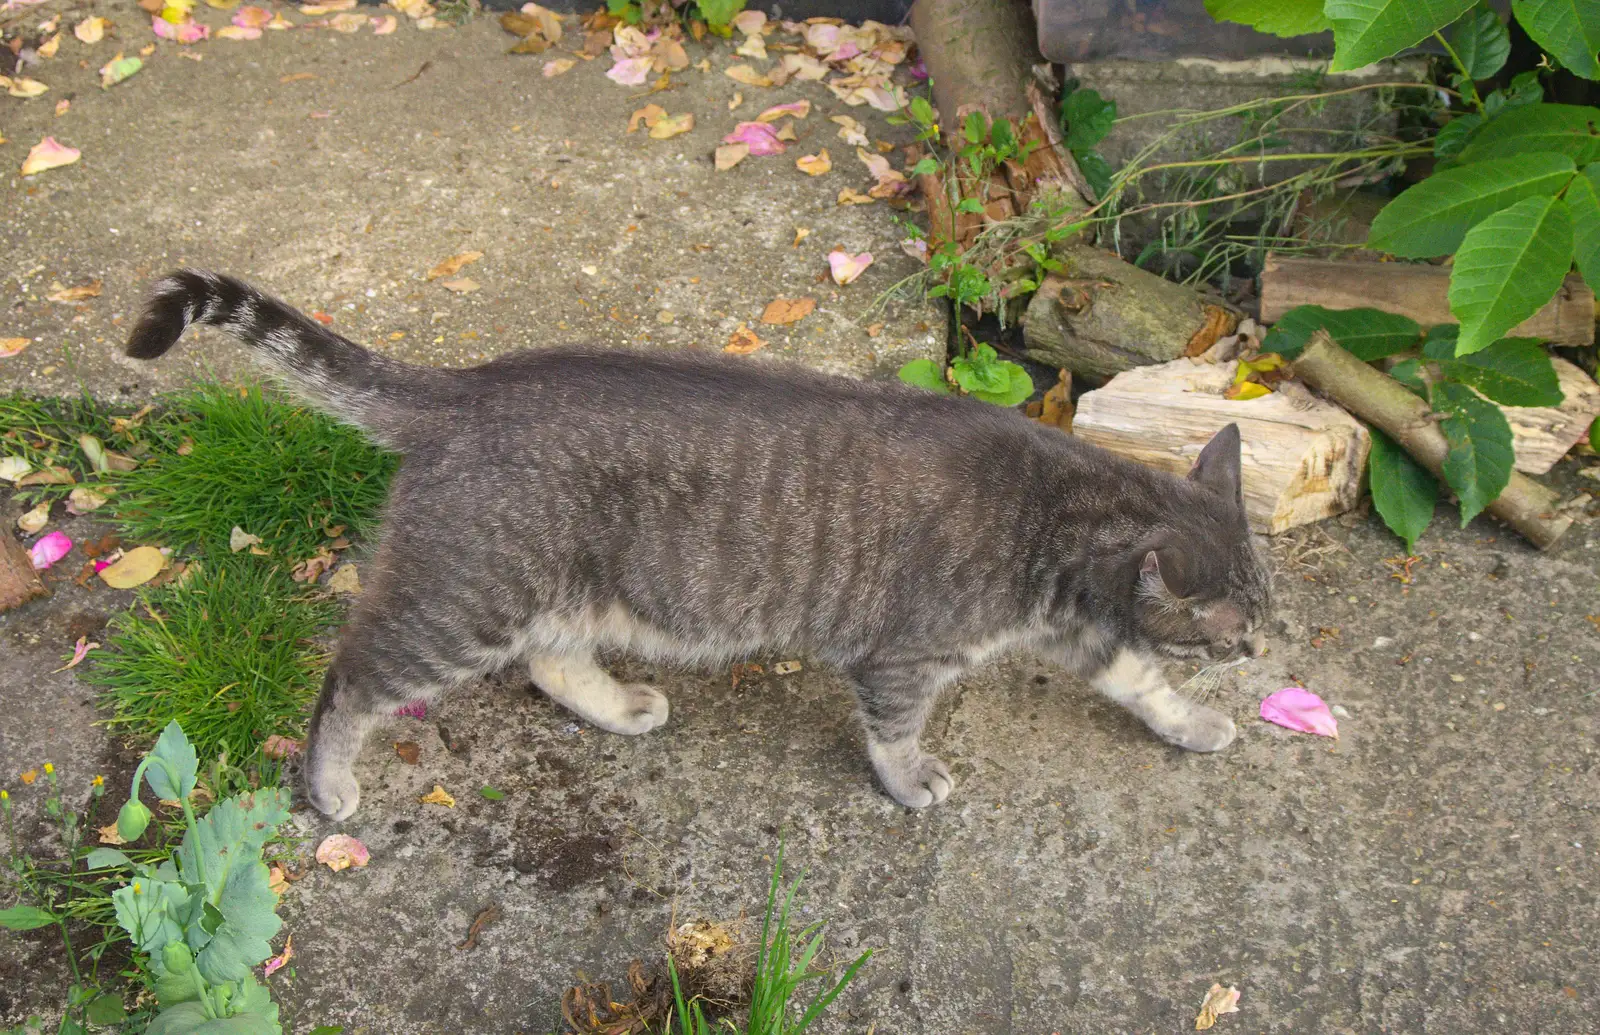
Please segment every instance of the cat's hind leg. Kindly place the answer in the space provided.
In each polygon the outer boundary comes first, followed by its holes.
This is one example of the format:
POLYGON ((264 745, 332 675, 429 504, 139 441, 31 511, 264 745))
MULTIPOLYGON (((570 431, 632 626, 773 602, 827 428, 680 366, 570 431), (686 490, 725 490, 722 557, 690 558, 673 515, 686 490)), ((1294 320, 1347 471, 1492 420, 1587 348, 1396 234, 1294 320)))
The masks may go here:
POLYGON ((431 702, 460 678, 442 679, 430 673, 428 667, 395 656, 379 653, 349 636, 329 667, 309 728, 304 775, 307 794, 314 808, 335 820, 346 819, 357 810, 361 791, 352 770, 367 732, 401 706, 414 701, 431 702))
POLYGON ((940 691, 956 678, 956 670, 945 665, 914 664, 854 667, 849 673, 855 686, 867 735, 869 758, 883 787, 896 801, 913 808, 926 807, 946 800, 955 783, 945 762, 923 751, 920 744, 921 733, 940 691))
POLYGON ((662 692, 646 685, 620 683, 596 663, 591 653, 579 652, 559 654, 535 654, 529 660, 529 670, 534 683, 550 698, 594 725, 617 734, 638 735, 663 725, 669 717, 669 701, 662 692))
POLYGON ((1227 747, 1236 737, 1235 723, 1224 713, 1181 697, 1170 687, 1158 667, 1135 652, 1122 648, 1105 665, 1090 676, 1090 682, 1097 690, 1133 713, 1163 740, 1194 752, 1215 752, 1227 747))

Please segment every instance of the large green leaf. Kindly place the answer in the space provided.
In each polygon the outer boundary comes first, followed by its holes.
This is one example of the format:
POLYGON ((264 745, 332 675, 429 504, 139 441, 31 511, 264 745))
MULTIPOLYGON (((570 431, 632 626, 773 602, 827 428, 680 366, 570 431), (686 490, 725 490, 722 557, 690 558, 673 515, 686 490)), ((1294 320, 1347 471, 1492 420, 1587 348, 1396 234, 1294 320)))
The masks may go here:
POLYGON ((1419 325, 1408 317, 1370 308, 1335 310, 1313 305, 1302 305, 1286 311, 1272 327, 1263 340, 1262 351, 1278 353, 1288 360, 1297 357, 1317 329, 1325 329, 1338 344, 1366 363, 1415 347, 1420 331, 1419 325))
POLYGON ((1459 154, 1461 163, 1474 162, 1537 153, 1566 154, 1579 167, 1600 159, 1600 110, 1591 106, 1540 103, 1507 109, 1477 130, 1459 154))
POLYGON ((1326 0, 1325 11, 1335 33, 1335 53, 1329 71, 1349 71, 1395 55, 1455 21, 1474 6, 1475 0, 1326 0))
POLYGON ((1489 216, 1529 197, 1555 197, 1570 180, 1577 169, 1571 158, 1560 154, 1531 154, 1522 157, 1484 161, 1440 171, 1398 196, 1381 210, 1369 230, 1368 247, 1408 258, 1429 258, 1456 252, 1469 230, 1489 216))
POLYGON ((1558 406, 1564 399, 1551 358, 1537 338, 1502 338, 1483 350, 1460 357, 1455 356, 1456 345, 1453 338, 1441 335, 1430 339, 1425 346, 1425 356, 1437 361, 1444 376, 1473 388, 1494 402, 1509 406, 1558 406))
POLYGON ((184 801, 195 787, 198 764, 196 752, 184 734, 178 722, 174 719, 165 728, 150 753, 153 759, 145 770, 146 778, 152 790, 160 799, 184 801))
POLYGON ((1452 28, 1449 38, 1452 47, 1464 68, 1468 78, 1475 81, 1489 78, 1500 70, 1510 53, 1510 37, 1506 26, 1494 11, 1485 6, 1477 6, 1461 18, 1452 28))
POLYGON ((177 881, 142 876, 112 893, 115 914, 120 925, 130 936, 135 947, 157 959, 167 943, 184 939, 179 919, 189 900, 191 894, 177 881))
POLYGON ((1510 426, 1502 412, 1464 386, 1444 382, 1434 386, 1432 402, 1435 410, 1446 415, 1439 426, 1450 447, 1442 466, 1443 477, 1459 499, 1462 528, 1497 497, 1509 482, 1514 456, 1510 426))
POLYGON ((253 968, 271 955, 270 941, 282 925, 275 912, 277 899, 268 885, 268 871, 261 859, 261 848, 288 816, 289 793, 274 788, 237 796, 217 804, 185 837, 174 857, 185 882, 205 884, 207 903, 221 913, 223 919, 197 954, 196 966, 207 982, 242 981, 253 968))
POLYGON ((898 371, 898 378, 907 384, 942 394, 949 394, 953 390, 946 379, 943 367, 931 359, 922 358, 906 362, 898 371))
POLYGON ((17 931, 30 930, 54 924, 56 919, 52 913, 32 906, 18 905, 0 911, 0 928, 17 931))
POLYGON ((1572 181, 1565 195, 1565 201, 1573 227, 1576 265, 1591 289, 1600 289, 1600 165, 1591 165, 1572 181))
POLYGON ((1115 122, 1117 111, 1116 101, 1105 99, 1094 89, 1080 88, 1070 93, 1061 104, 1061 112, 1066 128, 1065 144, 1070 151, 1077 152, 1088 151, 1100 143, 1110 132, 1115 122))
POLYGON ((1261 32, 1283 37, 1290 37, 1326 31, 1332 26, 1323 10, 1323 0, 1205 0, 1205 9, 1217 21, 1245 24, 1261 32))
POLYGON ((197 1002, 185 1002, 163 1011, 152 1020, 144 1035, 281 1035, 281 1028, 276 1019, 276 1004, 273 1004, 273 1016, 253 1012, 237 1014, 231 1017, 211 1019, 207 1017, 201 1004, 197 1002))
POLYGON ((1503 336, 1509 329, 1535 314, 1558 290, 1573 261, 1573 231, 1566 205, 1555 197, 1529 198, 1491 216, 1470 230, 1456 255, 1448 294, 1451 311, 1462 325, 1457 347, 1458 356, 1479 351, 1503 336))
POLYGON ((1432 475, 1412 459, 1408 453, 1380 430, 1372 428, 1372 445, 1369 461, 1369 474, 1374 507, 1390 529, 1405 542, 1408 554, 1413 553, 1415 543, 1432 520, 1438 493, 1438 485, 1432 475))
POLYGON ((1589 79, 1600 78, 1600 62, 1595 58, 1600 51, 1600 5, 1591 0, 1512 0, 1512 10, 1518 21, 1532 39, 1574 73, 1589 79))
POLYGON ((1434 153, 1437 158, 1444 159, 1459 154, 1465 147, 1472 133, 1482 125, 1483 117, 1476 113, 1463 113, 1455 116, 1442 126, 1436 134, 1434 144, 1434 153))

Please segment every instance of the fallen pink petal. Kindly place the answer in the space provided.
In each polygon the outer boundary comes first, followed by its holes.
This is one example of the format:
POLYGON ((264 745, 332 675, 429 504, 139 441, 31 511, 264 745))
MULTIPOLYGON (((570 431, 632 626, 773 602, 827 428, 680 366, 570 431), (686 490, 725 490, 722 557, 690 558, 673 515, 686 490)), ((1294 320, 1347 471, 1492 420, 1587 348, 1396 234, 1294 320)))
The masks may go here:
POLYGON ((40 143, 33 146, 23 163, 20 174, 25 177, 50 169, 72 164, 79 160, 81 152, 77 149, 60 144, 55 138, 47 136, 40 143))
POLYGON ((394 713, 394 717, 407 718, 415 718, 421 720, 425 720, 427 716, 427 703, 419 700, 410 702, 396 709, 394 713))
POLYGON ((653 59, 649 55, 619 60, 615 66, 606 73, 607 78, 621 85, 635 86, 644 84, 651 70, 653 59))
POLYGON ((262 747, 262 753, 265 757, 277 759, 287 758, 299 753, 302 748, 302 741, 276 734, 272 734, 267 738, 262 747))
POLYGON ((1261 702, 1260 715, 1266 721, 1294 730, 1337 739, 1337 722, 1326 703, 1316 694, 1303 688, 1291 687, 1282 689, 1270 695, 1261 702))
POLYGON ((72 549, 72 540, 59 530, 48 533, 33 544, 29 551, 32 565, 37 570, 46 570, 66 556, 72 549))
POLYGON ((359 840, 346 834, 333 834, 324 839, 317 848, 315 857, 317 862, 329 866, 334 872, 353 867, 360 868, 367 866, 370 857, 367 847, 359 840))
POLYGON ((286 938, 282 952, 268 960, 264 966, 263 977, 269 977, 284 966, 294 955, 292 947, 292 934, 286 938))
POLYGON ((258 6, 244 6, 234 13, 231 20, 233 25, 242 28, 264 28, 272 22, 274 16, 272 12, 258 6))
POLYGON ((397 27, 397 18, 391 14, 380 18, 373 19, 373 33, 376 35, 385 35, 393 33, 397 27))
POLYGON ((79 637, 74 646, 74 652, 70 661, 60 669, 54 670, 52 674, 74 668, 83 661, 89 651, 101 647, 98 642, 89 641, 87 635, 79 637))
POLYGON ((833 280, 840 285, 847 285, 856 280, 873 262, 874 258, 870 252, 865 252, 858 255, 852 255, 842 249, 834 249, 828 256, 833 280))
POLYGON ((741 122, 736 127, 735 131, 724 137, 723 144, 743 143, 748 145, 750 156, 763 156, 783 153, 786 149, 784 143, 778 138, 772 125, 759 122, 741 122))
POLYGON ((211 31, 209 27, 196 22, 187 22, 180 25, 174 25, 156 14, 152 19, 152 29, 157 37, 187 45, 208 38, 211 31))

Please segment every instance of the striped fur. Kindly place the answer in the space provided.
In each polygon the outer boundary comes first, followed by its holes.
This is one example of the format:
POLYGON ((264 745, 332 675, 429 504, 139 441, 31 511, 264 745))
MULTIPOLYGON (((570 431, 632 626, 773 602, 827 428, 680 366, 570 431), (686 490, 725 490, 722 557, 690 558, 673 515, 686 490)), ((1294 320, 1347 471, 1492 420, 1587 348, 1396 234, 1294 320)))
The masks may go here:
POLYGON ((1030 649, 1072 667, 1174 744, 1216 751, 1234 737, 1228 717, 1172 695, 1154 662, 1157 657, 1230 657, 1256 644, 1270 604, 1268 576, 1243 519, 1237 428, 1224 429, 1201 455, 1188 481, 1152 471, 982 402, 937 396, 892 382, 857 383, 778 363, 696 353, 663 354, 566 347, 512 354, 463 371, 415 368, 376 356, 231 277, 185 270, 161 281, 127 348, 131 356, 161 356, 193 322, 228 330, 310 399, 407 454, 392 488, 383 535, 327 676, 312 723, 306 773, 312 804, 343 819, 360 800, 352 767, 367 728, 401 701, 430 697, 486 671, 520 661, 553 699, 610 731, 638 734, 668 720, 668 701, 654 688, 621 686, 594 662, 597 651, 627 650, 672 663, 710 664, 764 650, 807 654, 842 671, 857 690, 872 765, 888 793, 907 806, 932 805, 951 792, 949 769, 920 746, 922 728, 940 690, 1002 651, 1030 649))

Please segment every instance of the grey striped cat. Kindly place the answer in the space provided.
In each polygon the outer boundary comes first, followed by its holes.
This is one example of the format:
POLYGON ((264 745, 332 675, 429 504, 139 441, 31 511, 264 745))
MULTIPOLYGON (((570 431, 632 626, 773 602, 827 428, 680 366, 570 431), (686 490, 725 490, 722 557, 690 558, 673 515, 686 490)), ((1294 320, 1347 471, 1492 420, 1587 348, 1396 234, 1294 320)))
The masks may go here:
POLYGON ((596 660, 597 651, 624 650, 674 664, 710 664, 766 650, 806 654, 841 671, 857 692, 871 764, 888 794, 911 808, 942 802, 953 788, 947 765, 923 750, 919 737, 940 690, 1002 651, 1025 647, 1078 673, 1169 742, 1194 751, 1219 751, 1236 736, 1229 717, 1175 695, 1156 665, 1159 657, 1227 659, 1258 649, 1270 604, 1269 577, 1243 516, 1238 428, 1228 426, 1203 449, 1187 481, 1154 471, 987 404, 887 383, 858 383, 783 364, 715 356, 559 348, 509 354, 468 370, 417 368, 371 353, 238 279, 186 270, 160 280, 126 347, 136 359, 158 358, 196 321, 229 331, 306 398, 405 456, 391 489, 383 531, 311 718, 305 770, 311 804, 338 820, 352 815, 360 797, 352 767, 368 728, 395 709, 519 660, 545 694, 593 724, 618 734, 642 734, 668 721, 668 698, 651 686, 619 684, 596 660))

